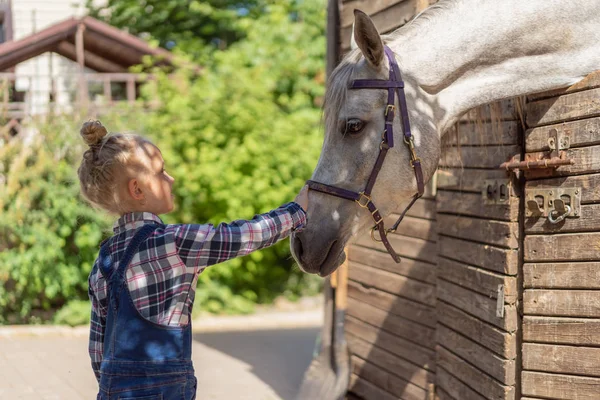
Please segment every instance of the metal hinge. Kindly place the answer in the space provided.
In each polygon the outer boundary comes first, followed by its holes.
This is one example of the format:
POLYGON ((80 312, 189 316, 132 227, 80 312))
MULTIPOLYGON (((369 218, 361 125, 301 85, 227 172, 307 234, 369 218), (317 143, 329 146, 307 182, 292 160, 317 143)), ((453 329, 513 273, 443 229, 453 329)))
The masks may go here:
POLYGON ((548 218, 549 222, 555 224, 567 218, 579 218, 581 215, 581 202, 582 188, 569 188, 560 187, 556 188, 527 189, 526 193, 526 218, 536 218, 543 217, 548 218))
POLYGON ((511 183, 510 179, 494 179, 490 180, 485 180, 484 185, 482 191, 482 196, 484 204, 489 205, 496 205, 509 204, 511 196, 511 183))

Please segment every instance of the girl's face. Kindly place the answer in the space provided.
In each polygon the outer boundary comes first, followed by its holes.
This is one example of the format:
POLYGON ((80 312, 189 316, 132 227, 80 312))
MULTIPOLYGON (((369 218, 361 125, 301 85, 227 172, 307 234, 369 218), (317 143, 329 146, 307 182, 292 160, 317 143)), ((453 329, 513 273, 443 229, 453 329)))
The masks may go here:
POLYGON ((172 194, 172 186, 175 180, 166 172, 164 160, 160 151, 155 145, 146 145, 141 152, 140 157, 147 157, 144 163, 147 167, 147 171, 139 181, 143 195, 143 210, 159 215, 168 213, 174 209, 174 197, 172 194))

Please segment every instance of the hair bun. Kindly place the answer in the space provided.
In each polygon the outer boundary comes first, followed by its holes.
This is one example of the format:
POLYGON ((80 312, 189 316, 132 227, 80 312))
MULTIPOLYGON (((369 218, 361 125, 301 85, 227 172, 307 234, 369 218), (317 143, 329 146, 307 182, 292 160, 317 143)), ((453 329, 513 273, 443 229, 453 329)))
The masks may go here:
POLYGON ((96 120, 97 121, 89 121, 84 123, 81 128, 80 134, 85 142, 90 146, 98 145, 102 140, 108 133, 107 129, 104 127, 100 121, 96 120))

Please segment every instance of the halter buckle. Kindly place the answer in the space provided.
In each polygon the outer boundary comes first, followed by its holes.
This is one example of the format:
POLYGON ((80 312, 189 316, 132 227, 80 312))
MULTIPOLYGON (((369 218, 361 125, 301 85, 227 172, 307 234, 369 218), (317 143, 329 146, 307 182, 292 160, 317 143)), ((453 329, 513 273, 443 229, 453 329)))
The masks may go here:
POLYGON ((361 208, 368 208, 369 203, 373 202, 372 201, 372 198, 368 195, 364 193, 364 191, 359 193, 359 199, 355 200, 361 208), (366 200, 363 204, 363 200, 366 199, 366 200))
POLYGON ((404 143, 408 146, 410 154, 411 159, 410 163, 413 168, 415 167, 415 163, 419 162, 422 160, 417 156, 416 151, 414 145, 414 139, 411 135, 407 140, 407 138, 405 135, 403 139, 404 143))
POLYGON ((385 114, 386 118, 390 112, 395 112, 396 107, 393 105, 388 104, 386 108, 384 116, 385 114))

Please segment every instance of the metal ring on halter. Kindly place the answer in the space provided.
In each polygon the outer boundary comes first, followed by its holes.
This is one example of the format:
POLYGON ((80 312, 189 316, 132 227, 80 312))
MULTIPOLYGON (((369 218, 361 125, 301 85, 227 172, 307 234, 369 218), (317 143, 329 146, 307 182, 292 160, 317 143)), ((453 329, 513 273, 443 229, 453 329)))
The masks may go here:
POLYGON ((368 204, 372 202, 372 198, 368 195, 367 196, 364 192, 360 192, 359 195, 360 196, 359 199, 355 200, 361 208, 368 208, 368 204), (363 204, 362 200, 365 199, 367 200, 363 204))
POLYGON ((552 216, 555 211, 556 213, 556 210, 551 211, 548 215, 548 221, 552 224, 556 224, 562 221, 570 215, 572 211, 572 209, 570 205, 565 205, 566 211, 562 214, 555 218, 552 216))

